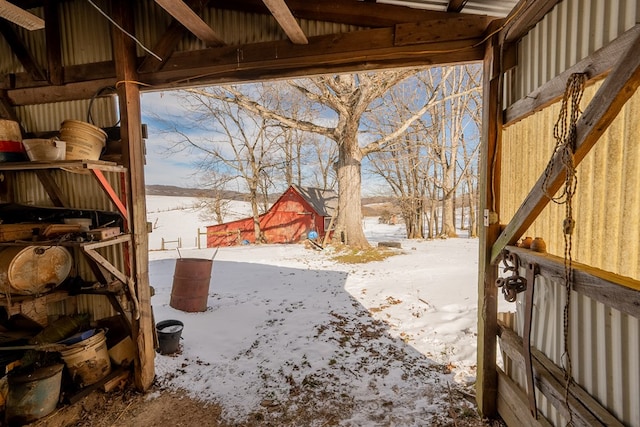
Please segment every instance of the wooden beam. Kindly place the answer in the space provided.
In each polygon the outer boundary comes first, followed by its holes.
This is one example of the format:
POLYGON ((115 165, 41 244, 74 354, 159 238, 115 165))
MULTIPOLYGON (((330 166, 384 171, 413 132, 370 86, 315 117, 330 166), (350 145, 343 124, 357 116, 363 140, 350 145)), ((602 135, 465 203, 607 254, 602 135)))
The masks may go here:
POLYGON ((587 73, 591 83, 603 78, 620 60, 623 54, 628 51, 630 44, 640 35, 640 24, 636 24, 613 41, 577 63, 510 106, 506 110, 504 114, 504 122, 507 126, 530 115, 561 99, 565 90, 568 77, 574 73, 587 73))
POLYGON ((13 120, 19 122, 18 118, 7 94, 6 90, 2 89, 0 92, 0 118, 13 120))
MULTIPOLYGON (((187 32, 186 28, 176 19, 173 19, 166 30, 151 50, 163 60, 161 61, 149 53, 138 67, 138 73, 154 72, 162 68, 181 40, 187 32)), ((198 15, 204 8, 209 1, 204 0, 187 0, 186 4, 198 15)))
POLYGON ((267 6, 271 13, 292 43, 305 45, 308 44, 308 40, 302 29, 283 0, 263 0, 264 4, 267 6))
POLYGON ((399 24, 395 26, 395 45, 398 46, 435 42, 443 40, 463 40, 477 37, 485 31, 491 22, 488 18, 480 17, 454 16, 444 19, 430 20, 418 22, 399 24))
MULTIPOLYGON (((335 35, 312 37, 308 46, 294 45, 285 40, 239 46, 214 48, 188 52, 175 52, 160 71, 139 74, 137 80, 154 86, 143 90, 184 87, 195 84, 214 84, 249 81, 254 81, 261 78, 284 78, 331 72, 355 72, 390 67, 452 64, 481 60, 484 55, 481 37, 467 40, 447 41, 399 46, 394 46, 394 30, 385 28, 335 35)), ((101 88, 114 85, 118 81, 113 73, 112 62, 65 67, 64 73, 67 84, 59 87, 46 87, 34 82, 29 83, 38 86, 17 88, 6 91, 12 105, 28 105, 59 101, 90 98, 101 88)), ((30 84, 22 79, 24 85, 30 84)))
POLYGON ((531 427, 551 427, 552 425, 545 417, 539 414, 538 419, 534 419, 527 410, 527 397, 517 384, 506 375, 502 370, 498 369, 498 411, 501 417, 508 426, 531 427))
POLYGON ((447 12, 453 12, 458 13, 462 11, 468 0, 449 0, 448 4, 447 5, 447 12))
MULTIPOLYGON (((576 143, 574 155, 574 165, 578 165, 603 134, 625 104, 628 99, 633 95, 640 84, 640 56, 636 53, 640 51, 640 34, 633 41, 614 69, 609 75, 584 111, 576 126, 576 143)), ((543 188, 546 182, 549 194, 555 194, 561 186, 565 176, 560 152, 553 159, 553 164, 548 175, 542 174, 494 245, 491 254, 491 263, 496 263, 502 250, 505 246, 514 244, 534 221, 550 201, 543 188)))
POLYGON ((52 0, 45 0, 44 11, 46 23, 45 33, 47 60, 47 69, 49 82, 54 85, 61 85, 64 80, 63 75, 61 42, 60 35, 60 21, 58 8, 59 2, 52 0))
POLYGON ((69 207, 71 206, 68 201, 67 196, 57 184, 53 178, 50 170, 35 170, 36 174, 39 180, 43 186, 54 206, 59 207, 69 207))
MULTIPOLYGON (((140 390, 147 390, 154 380, 154 364, 155 352, 153 340, 155 325, 153 324, 148 267, 148 238, 147 233, 144 176, 144 149, 141 128, 140 93, 137 84, 135 46, 130 38, 119 30, 112 27, 113 53, 116 66, 116 77, 122 84, 117 86, 121 121, 121 136, 123 143, 123 160, 128 169, 127 182, 127 202, 131 219, 129 223, 132 236, 132 250, 128 251, 135 296, 139 304, 139 317, 133 321, 133 337, 138 353, 134 363, 135 383, 140 390)), ((134 28, 132 4, 127 0, 116 0, 112 2, 114 19, 126 30, 133 34, 134 28)), ((130 290, 132 286, 131 281, 126 281, 130 290)))
MULTIPOLYGON (((592 299, 636 318, 640 318, 640 281, 596 268, 573 261, 572 265, 574 277, 573 290, 592 299)), ((550 254, 544 254, 513 246, 508 246, 507 250, 518 255, 522 262, 539 264, 542 276, 564 277, 564 259, 550 254)))
POLYGON ((496 329, 497 325, 497 288, 494 284, 498 274, 497 266, 490 264, 490 251, 500 231, 500 225, 498 221, 500 193, 499 182, 500 171, 502 116, 501 98, 502 75, 500 64, 499 46, 495 35, 486 48, 483 75, 483 121, 480 162, 480 211, 484 213, 484 226, 480 227, 478 294, 478 334, 476 396, 479 412, 486 417, 494 417, 497 413, 496 329))
POLYGON ((545 15, 563 0, 520 0, 507 17, 506 22, 508 23, 500 33, 500 44, 516 42, 529 32, 537 23, 543 19, 545 15))
MULTIPOLYGON (((576 426, 595 427, 593 426, 623 427, 622 423, 605 408, 592 396, 580 386, 574 382, 570 387, 569 399, 568 403, 569 409, 565 403, 565 383, 563 371, 538 349, 532 348, 532 359, 536 386, 545 396, 552 405, 567 419, 569 414, 568 410, 571 410, 576 426)), ((522 353, 522 338, 509 328, 500 323, 499 332, 501 348, 520 369, 524 369, 524 365, 520 365, 520 360, 524 360, 522 353)))
POLYGON ((45 21, 41 18, 5 0, 0 0, 0 8, 2 12, 0 19, 3 18, 31 31, 43 29, 45 26, 45 21))
POLYGON ((224 42, 207 23, 206 23, 182 0, 155 0, 158 5, 159 5, 203 42, 209 47, 216 46, 221 46, 225 44, 224 42))
POLYGON ((33 56, 19 35, 11 26, 8 22, 0 18, 0 32, 3 36, 11 48, 14 54, 28 73, 29 73, 32 79, 44 81, 46 78, 42 70, 33 56))

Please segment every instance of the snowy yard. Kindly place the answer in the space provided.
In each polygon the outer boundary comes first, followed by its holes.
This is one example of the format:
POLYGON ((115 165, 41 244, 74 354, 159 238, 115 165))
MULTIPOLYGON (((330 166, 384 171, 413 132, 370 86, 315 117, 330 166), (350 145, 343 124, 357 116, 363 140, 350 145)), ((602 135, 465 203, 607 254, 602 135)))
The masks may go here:
MULTIPOLYGON (((156 378, 161 389, 182 390, 195 399, 221 405, 223 419, 232 423, 264 421, 265 425, 310 425, 388 426, 469 425, 478 422, 472 398, 476 369, 477 275, 477 240, 464 238, 432 241, 411 241, 404 239, 402 226, 380 225, 375 217, 365 219, 365 231, 370 241, 395 240, 403 244, 397 255, 380 262, 352 265, 334 262, 332 250, 314 251, 301 244, 248 246, 221 248, 214 261, 206 313, 185 313, 169 306, 177 250, 150 251, 150 281, 156 292, 152 300, 156 322, 174 318, 184 323, 181 353, 156 356, 156 378)), ((159 210, 148 217, 160 227, 172 225, 176 236, 204 226, 193 211, 159 210)), ((181 248, 180 256, 190 258, 211 258, 214 250, 181 248)))

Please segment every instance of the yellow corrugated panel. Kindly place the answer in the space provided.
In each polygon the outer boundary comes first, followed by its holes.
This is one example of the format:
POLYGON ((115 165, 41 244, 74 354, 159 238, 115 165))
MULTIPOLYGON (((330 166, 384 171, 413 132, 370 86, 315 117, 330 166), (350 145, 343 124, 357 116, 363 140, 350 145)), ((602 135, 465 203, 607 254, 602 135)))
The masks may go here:
MULTIPOLYGON (((636 94, 627 104, 605 134, 579 166, 577 174, 578 180, 577 194, 573 202, 574 214, 577 224, 573 239, 573 254, 576 261, 640 280, 640 197, 638 190, 640 183, 640 146, 637 142, 640 126, 637 119, 640 113, 640 94, 636 94)), ((501 222, 508 223, 532 187, 543 172, 554 148, 553 127, 559 112, 559 104, 555 104, 505 129, 503 136, 503 152, 501 182, 501 222)), ((564 255, 564 241, 562 233, 562 222, 565 216, 565 206, 550 203, 525 234, 532 237, 539 236, 544 238, 549 252, 559 256, 564 255)), ((586 89, 582 105, 583 109, 601 85, 597 84, 586 89)))

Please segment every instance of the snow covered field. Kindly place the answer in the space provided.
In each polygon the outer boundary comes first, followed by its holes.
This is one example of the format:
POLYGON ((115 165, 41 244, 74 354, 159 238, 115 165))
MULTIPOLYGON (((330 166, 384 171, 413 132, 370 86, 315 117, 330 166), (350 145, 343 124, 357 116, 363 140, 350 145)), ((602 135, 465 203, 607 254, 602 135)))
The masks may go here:
POLYGON ((157 225, 150 237, 150 281, 156 292, 152 300, 156 322, 176 318, 184 323, 182 351, 174 355, 156 355, 156 373, 159 384, 166 389, 183 389, 193 397, 223 405, 225 418, 233 423, 258 418, 279 425, 296 425, 287 420, 307 414, 310 425, 323 425, 332 414, 340 414, 338 426, 411 426, 444 425, 475 410, 470 402, 476 371, 477 275, 478 240, 464 238, 429 241, 404 240, 402 226, 378 224, 377 218, 365 218, 365 232, 371 242, 391 239, 403 243, 397 255, 383 261, 357 265, 341 264, 332 259, 332 250, 314 251, 301 244, 248 246, 221 248, 214 261, 206 313, 185 313, 169 306, 177 250, 158 251, 160 234, 183 237, 182 257, 211 258, 215 249, 195 249, 196 228, 206 225, 193 210, 170 209, 190 203, 174 197, 148 196, 149 220, 157 225))

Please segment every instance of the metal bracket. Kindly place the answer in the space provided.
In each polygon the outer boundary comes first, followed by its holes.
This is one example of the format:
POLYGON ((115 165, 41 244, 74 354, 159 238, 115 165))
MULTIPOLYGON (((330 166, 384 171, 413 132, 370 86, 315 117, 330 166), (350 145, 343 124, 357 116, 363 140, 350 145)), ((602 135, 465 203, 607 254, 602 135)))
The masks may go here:
POLYGON ((539 273, 539 266, 534 263, 528 263, 526 271, 526 284, 524 311, 525 315, 523 337, 523 351, 525 362, 525 372, 527 380, 527 392, 530 410, 533 417, 537 420, 537 409, 535 393, 534 374, 533 374, 531 350, 531 332, 533 311, 535 280, 536 275, 539 273))

